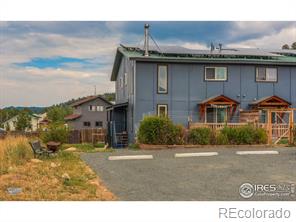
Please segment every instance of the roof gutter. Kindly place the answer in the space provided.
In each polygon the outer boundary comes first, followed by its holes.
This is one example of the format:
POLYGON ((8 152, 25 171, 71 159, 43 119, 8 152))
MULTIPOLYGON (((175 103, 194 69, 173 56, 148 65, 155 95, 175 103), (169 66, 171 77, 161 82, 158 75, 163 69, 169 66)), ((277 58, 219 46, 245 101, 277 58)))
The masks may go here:
POLYGON ((296 63, 294 62, 289 62, 269 61, 255 61, 231 60, 214 60, 202 59, 198 60, 194 59, 178 59, 162 58, 144 57, 146 58, 140 57, 129 57, 131 60, 147 62, 162 62, 181 63, 209 63, 216 64, 220 63, 233 64, 249 64, 276 65, 285 65, 296 66, 296 63))

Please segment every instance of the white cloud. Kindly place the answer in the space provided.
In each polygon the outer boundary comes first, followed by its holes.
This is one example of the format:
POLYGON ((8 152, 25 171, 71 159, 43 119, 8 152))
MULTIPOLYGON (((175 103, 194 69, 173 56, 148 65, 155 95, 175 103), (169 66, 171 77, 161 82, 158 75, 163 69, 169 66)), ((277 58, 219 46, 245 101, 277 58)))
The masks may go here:
POLYGON ((226 45, 229 47, 244 48, 276 48, 280 49, 282 45, 287 44, 285 43, 290 44, 296 41, 296 26, 293 26, 282 29, 280 32, 273 34, 262 36, 264 37, 250 39, 248 40, 230 44, 226 45))
POLYGON ((114 83, 109 81, 110 66, 96 66, 95 61, 112 65, 113 60, 113 56, 120 40, 120 36, 116 35, 101 37, 80 37, 66 36, 57 34, 35 33, 28 33, 15 37, 17 36, 0 35, 0 86, 1 90, 0 103, 0 107, 14 105, 42 105, 47 106, 55 103, 62 102, 68 99, 87 95, 93 93, 93 85, 97 85, 97 92, 101 93, 114 91, 114 83), (60 69, 47 68, 43 69, 31 67, 21 67, 14 64, 27 62, 34 58, 48 58, 56 56, 92 59, 89 68, 85 64, 83 68, 77 64, 68 64, 64 67, 60 69))

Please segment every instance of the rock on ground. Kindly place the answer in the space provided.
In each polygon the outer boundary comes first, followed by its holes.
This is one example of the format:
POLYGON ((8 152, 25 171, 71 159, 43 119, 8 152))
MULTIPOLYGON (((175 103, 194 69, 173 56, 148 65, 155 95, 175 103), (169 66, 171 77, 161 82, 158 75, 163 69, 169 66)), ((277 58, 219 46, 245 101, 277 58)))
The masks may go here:
POLYGON ((63 179, 70 180, 71 179, 68 173, 64 173, 62 176, 63 179))
POLYGON ((77 148, 73 147, 71 147, 66 149, 65 150, 65 151, 70 152, 77 151, 77 148))
POLYGON ((31 159, 30 161, 33 163, 39 163, 44 162, 42 160, 38 159, 31 159))

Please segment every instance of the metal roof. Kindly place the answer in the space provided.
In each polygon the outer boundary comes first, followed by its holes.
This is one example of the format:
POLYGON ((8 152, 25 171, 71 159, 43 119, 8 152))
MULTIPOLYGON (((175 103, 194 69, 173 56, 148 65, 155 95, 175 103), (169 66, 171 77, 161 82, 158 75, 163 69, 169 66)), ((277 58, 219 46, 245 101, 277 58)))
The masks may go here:
POLYGON ((214 63, 237 64, 251 64, 274 65, 291 65, 296 66, 296 50, 265 49, 247 48, 225 48, 212 50, 204 50, 190 49, 179 46, 159 46, 161 47, 151 46, 149 49, 149 56, 144 56, 144 50, 138 47, 121 45, 117 50, 111 76, 111 81, 116 81, 117 75, 122 57, 124 56, 130 59, 141 61, 168 62, 183 63, 189 62, 190 63, 214 63))

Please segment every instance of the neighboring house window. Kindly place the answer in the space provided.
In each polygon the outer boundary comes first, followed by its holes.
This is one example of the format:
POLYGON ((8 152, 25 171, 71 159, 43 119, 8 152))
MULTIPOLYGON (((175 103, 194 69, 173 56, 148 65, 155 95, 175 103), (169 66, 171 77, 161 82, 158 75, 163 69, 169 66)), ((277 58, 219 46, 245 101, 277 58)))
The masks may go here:
POLYGON ((227 121, 227 107, 219 106, 221 107, 208 107, 206 110, 206 122, 209 123, 222 123, 227 121))
POLYGON ((226 81, 227 79, 227 68, 225 67, 205 67, 205 80, 208 81, 226 81))
POLYGON ((96 127, 103 127, 103 122, 101 121, 96 121, 95 124, 96 127))
POLYGON ((124 85, 127 86, 127 73, 124 73, 124 85))
POLYGON ((90 127, 91 125, 91 124, 88 120, 87 122, 83 122, 83 125, 86 127, 90 127))
POLYGON ((157 115, 160 116, 167 116, 168 112, 168 108, 167 104, 158 104, 157 107, 157 115))
POLYGON ((102 106, 97 106, 97 111, 101 111, 100 112, 104 111, 104 107, 102 106))
POLYGON ((277 82, 277 68, 269 68, 261 67, 257 67, 256 72, 256 81, 261 82, 277 82))
POLYGON ((157 82, 157 93, 164 94, 168 93, 168 66, 166 65, 158 65, 157 82))
POLYGON ((92 105, 89 105, 89 111, 96 111, 96 106, 92 105))

